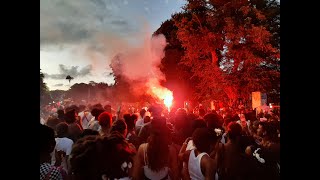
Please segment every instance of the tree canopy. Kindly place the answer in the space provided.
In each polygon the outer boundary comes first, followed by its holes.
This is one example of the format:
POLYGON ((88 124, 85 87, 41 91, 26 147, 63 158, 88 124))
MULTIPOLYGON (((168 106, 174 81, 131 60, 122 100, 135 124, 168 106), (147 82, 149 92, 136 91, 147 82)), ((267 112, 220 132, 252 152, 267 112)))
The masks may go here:
POLYGON ((200 101, 206 99, 214 99, 224 101, 234 102, 238 98, 244 98, 248 99, 252 91, 262 91, 264 92, 279 91, 280 59, 280 42, 279 5, 278 1, 256 0, 188 0, 182 12, 172 15, 171 19, 163 23, 156 33, 163 33, 167 38, 171 46, 166 49, 166 56, 163 61, 162 65, 168 81, 172 76, 173 68, 184 69, 189 72, 183 75, 176 71, 180 78, 184 79, 194 88, 192 94, 195 101, 200 101), (178 64, 175 67, 173 61, 178 64))
POLYGON ((46 84, 45 82, 44 84, 44 79, 45 75, 41 72, 41 68, 40 70, 40 103, 42 104, 46 104, 50 102, 51 100, 50 94, 49 93, 49 89, 46 84))

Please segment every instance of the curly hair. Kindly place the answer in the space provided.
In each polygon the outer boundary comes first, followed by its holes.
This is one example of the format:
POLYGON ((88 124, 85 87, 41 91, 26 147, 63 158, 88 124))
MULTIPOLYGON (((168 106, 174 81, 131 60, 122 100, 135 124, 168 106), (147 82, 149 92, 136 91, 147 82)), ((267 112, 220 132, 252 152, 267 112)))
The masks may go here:
POLYGON ((120 119, 114 122, 113 123, 111 127, 110 132, 114 132, 116 131, 122 133, 120 134, 124 134, 126 129, 127 129, 127 127, 126 122, 122 119, 120 119))
POLYGON ((211 129, 220 128, 221 130, 223 122, 223 121, 219 115, 214 113, 209 113, 205 115, 204 118, 208 128, 213 128, 211 129))
POLYGON ((214 144, 217 142, 218 138, 213 130, 213 129, 205 127, 203 128, 198 128, 193 132, 192 136, 193 142, 197 149, 201 152, 205 152, 209 153, 210 151, 210 145, 214 144))
POLYGON ((111 179, 117 178, 117 179, 128 176, 127 169, 123 168, 122 166, 125 162, 132 165, 133 159, 134 154, 135 156, 135 151, 131 150, 127 142, 121 134, 117 132, 113 132, 108 136, 87 136, 83 138, 78 140, 73 147, 71 154, 70 161, 72 173, 75 180, 90 180, 88 179, 96 180, 101 179, 102 175, 104 175, 111 179))
POLYGON ((242 134, 242 129, 241 125, 235 122, 230 122, 227 127, 228 132, 228 136, 230 140, 235 140, 236 138, 241 136, 242 134))

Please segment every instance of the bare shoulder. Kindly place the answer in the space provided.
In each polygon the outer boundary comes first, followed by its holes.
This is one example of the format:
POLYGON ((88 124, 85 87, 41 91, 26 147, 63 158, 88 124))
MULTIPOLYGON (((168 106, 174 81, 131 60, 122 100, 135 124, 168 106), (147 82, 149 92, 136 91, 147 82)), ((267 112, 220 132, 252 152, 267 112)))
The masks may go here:
POLYGON ((140 156, 143 156, 144 150, 146 148, 147 144, 148 143, 144 143, 140 145, 138 149, 138 153, 136 153, 140 156))
POLYGON ((213 160, 209 155, 205 155, 201 158, 201 162, 202 161, 210 163, 214 162, 214 158, 213 160))
POLYGON ((215 159, 213 159, 208 155, 204 155, 201 159, 201 163, 203 166, 204 167, 214 168, 214 170, 217 165, 217 163, 215 159))

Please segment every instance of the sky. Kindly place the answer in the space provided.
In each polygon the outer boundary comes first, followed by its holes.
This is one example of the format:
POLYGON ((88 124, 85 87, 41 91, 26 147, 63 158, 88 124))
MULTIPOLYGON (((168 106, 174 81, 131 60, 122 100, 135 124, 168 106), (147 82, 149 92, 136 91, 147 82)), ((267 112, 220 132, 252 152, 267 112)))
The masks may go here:
POLYGON ((143 42, 145 38, 151 36, 152 33, 160 27, 161 23, 170 18, 171 14, 180 11, 185 2, 182 0, 67 0, 40 0, 40 66, 41 70, 45 75, 44 81, 51 90, 61 89, 66 90, 75 83, 88 83, 89 81, 102 82, 110 84, 114 83, 113 77, 109 75, 112 71, 109 66, 112 57, 118 53, 126 50, 143 42), (68 75, 75 77, 70 83, 64 78, 68 75))

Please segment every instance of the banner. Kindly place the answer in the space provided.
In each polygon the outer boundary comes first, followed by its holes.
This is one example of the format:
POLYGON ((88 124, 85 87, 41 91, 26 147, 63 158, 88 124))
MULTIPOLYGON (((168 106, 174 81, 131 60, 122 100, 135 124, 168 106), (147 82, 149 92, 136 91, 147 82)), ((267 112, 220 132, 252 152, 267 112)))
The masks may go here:
POLYGON ((261 99, 262 101, 261 96, 261 92, 252 92, 252 109, 258 108, 257 109, 258 111, 261 105, 262 105, 261 102, 262 104, 261 99))

